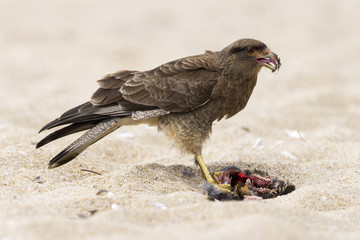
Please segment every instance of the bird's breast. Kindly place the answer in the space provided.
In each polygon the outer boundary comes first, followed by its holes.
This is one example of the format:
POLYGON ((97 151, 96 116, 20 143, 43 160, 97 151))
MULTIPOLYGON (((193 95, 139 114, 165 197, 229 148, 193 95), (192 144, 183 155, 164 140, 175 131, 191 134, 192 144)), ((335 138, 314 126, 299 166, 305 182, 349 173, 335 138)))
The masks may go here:
POLYGON ((228 118, 233 116, 245 108, 256 84, 256 77, 236 82, 232 81, 228 81, 221 86, 216 86, 216 91, 213 97, 213 100, 215 103, 213 108, 218 110, 214 112, 218 115, 215 119, 220 119, 227 115, 227 119, 228 118))

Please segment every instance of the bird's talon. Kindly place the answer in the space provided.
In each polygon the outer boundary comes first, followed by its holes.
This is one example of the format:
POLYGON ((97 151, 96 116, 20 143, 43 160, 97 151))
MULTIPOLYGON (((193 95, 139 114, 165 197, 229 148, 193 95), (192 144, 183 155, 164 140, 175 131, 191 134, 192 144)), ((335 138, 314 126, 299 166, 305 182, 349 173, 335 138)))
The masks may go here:
POLYGON ((216 187, 220 190, 224 191, 225 192, 231 192, 231 185, 229 184, 216 184, 216 187))

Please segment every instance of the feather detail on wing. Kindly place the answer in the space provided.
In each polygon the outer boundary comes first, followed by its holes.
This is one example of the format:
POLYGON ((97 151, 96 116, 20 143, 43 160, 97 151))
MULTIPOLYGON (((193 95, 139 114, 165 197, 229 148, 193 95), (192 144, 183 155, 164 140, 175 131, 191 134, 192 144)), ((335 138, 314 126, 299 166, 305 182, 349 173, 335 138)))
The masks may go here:
POLYGON ((95 105, 96 106, 100 106, 105 105, 124 100, 121 93, 120 94, 119 90, 124 83, 134 77, 134 74, 138 73, 137 72, 137 71, 121 71, 111 74, 109 74, 102 79, 98 80, 99 88, 92 96, 91 99, 91 103, 95 105))
POLYGON ((176 60, 162 65, 150 71, 136 73, 131 79, 127 81, 121 86, 120 91, 123 98, 134 103, 149 106, 156 106, 164 110, 172 112, 185 112, 200 106, 209 100, 211 95, 212 90, 218 80, 219 76, 216 68, 208 64, 208 62, 214 62, 207 59, 214 56, 210 54, 205 54, 176 60))
POLYGON ((96 106, 100 106, 117 103, 123 110, 130 111, 148 110, 160 108, 166 111, 175 112, 181 112, 188 111, 205 103, 210 99, 211 93, 219 77, 216 67, 209 64, 209 58, 214 58, 214 53, 208 52, 205 54, 179 59, 162 65, 152 70, 143 72, 133 71, 122 71, 109 75, 98 81, 99 85, 99 89, 94 93, 91 99, 91 103, 96 106))

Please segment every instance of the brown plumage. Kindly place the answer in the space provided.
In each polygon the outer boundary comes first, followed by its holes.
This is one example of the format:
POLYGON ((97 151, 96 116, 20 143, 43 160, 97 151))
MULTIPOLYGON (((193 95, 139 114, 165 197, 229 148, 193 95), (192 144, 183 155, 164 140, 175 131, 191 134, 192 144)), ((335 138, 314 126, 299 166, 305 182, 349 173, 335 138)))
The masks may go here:
POLYGON ((205 54, 182 58, 162 65, 150 71, 122 71, 108 75, 98 81, 100 87, 93 95, 90 101, 67 111, 61 116, 43 127, 40 131, 62 125, 69 124, 65 127, 52 133, 39 142, 36 147, 40 147, 54 140, 73 133, 90 129, 82 136, 62 151, 50 161, 49 168, 54 168, 69 162, 89 146, 121 126, 143 123, 156 126, 173 140, 183 151, 194 154, 207 180, 211 183, 215 183, 209 174, 201 156, 202 145, 209 135, 214 121, 233 116, 245 107, 256 84, 258 73, 262 66, 269 67, 273 72, 280 68, 280 60, 277 55, 269 50, 264 43, 254 39, 242 39, 235 42, 218 52, 206 51, 205 54))

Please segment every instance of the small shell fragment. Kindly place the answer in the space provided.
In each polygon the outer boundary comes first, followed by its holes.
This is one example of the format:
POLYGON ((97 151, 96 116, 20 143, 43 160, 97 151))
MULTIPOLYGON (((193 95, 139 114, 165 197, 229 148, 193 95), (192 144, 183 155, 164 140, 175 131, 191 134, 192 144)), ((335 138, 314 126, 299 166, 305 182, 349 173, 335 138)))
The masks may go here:
POLYGON ((120 208, 120 205, 113 203, 112 205, 111 203, 111 208, 114 210, 116 210, 120 208))
POLYGON ((264 148, 264 145, 263 147, 261 138, 257 138, 253 146, 253 148, 264 148))
POLYGON ((155 203, 154 206, 162 210, 164 210, 168 208, 167 206, 162 203, 155 203))
POLYGON ((302 132, 298 130, 291 130, 285 129, 285 134, 291 138, 299 139, 303 139, 304 141, 304 136, 302 132))
POLYGON ((287 151, 283 151, 283 152, 280 153, 287 158, 294 160, 295 160, 298 158, 294 156, 294 155, 287 151))

